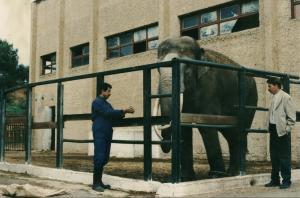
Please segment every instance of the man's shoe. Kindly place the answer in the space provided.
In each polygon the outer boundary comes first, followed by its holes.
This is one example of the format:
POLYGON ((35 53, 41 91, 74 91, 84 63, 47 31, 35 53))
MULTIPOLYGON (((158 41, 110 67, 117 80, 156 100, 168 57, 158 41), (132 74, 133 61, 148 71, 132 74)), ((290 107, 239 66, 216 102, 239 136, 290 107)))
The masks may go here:
POLYGON ((107 184, 108 185, 106 185, 102 183, 100 184, 102 188, 103 187, 105 189, 111 189, 111 186, 107 184))
POLYGON ((99 184, 95 184, 97 185, 93 185, 92 188, 94 190, 98 192, 104 192, 104 188, 99 184))
POLYGON ((280 186, 280 182, 278 181, 272 181, 272 179, 269 183, 265 184, 265 187, 275 187, 280 186))
POLYGON ((286 189, 290 187, 291 185, 291 183, 285 182, 281 184, 279 188, 282 189, 286 189))

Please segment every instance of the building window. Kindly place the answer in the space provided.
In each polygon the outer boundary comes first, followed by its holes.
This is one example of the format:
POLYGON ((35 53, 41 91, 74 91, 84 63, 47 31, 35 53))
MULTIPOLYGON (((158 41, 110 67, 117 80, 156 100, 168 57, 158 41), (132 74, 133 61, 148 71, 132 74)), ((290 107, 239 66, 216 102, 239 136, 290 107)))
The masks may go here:
POLYGON ((56 70, 56 53, 52 53, 50 54, 46 54, 48 55, 41 56, 42 64, 42 70, 41 74, 44 75, 54 73, 56 70))
POLYGON ((192 37, 197 40, 216 36, 229 33, 236 32, 252 28, 259 27, 259 0, 244 0, 242 1, 235 1, 215 7, 195 12, 196 13, 185 15, 180 17, 181 25, 181 36, 188 36, 192 37))
POLYGON ((157 25, 152 25, 141 28, 140 28, 116 35, 112 36, 106 38, 107 44, 107 55, 108 59, 118 57, 134 54, 157 48, 158 44, 158 25, 156 24, 157 25))
POLYGON ((71 48, 71 66, 72 68, 77 67, 84 65, 88 65, 89 63, 89 43, 84 43, 86 44, 79 45, 71 48))
POLYGON ((300 19, 300 0, 291 0, 292 16, 293 19, 300 19))

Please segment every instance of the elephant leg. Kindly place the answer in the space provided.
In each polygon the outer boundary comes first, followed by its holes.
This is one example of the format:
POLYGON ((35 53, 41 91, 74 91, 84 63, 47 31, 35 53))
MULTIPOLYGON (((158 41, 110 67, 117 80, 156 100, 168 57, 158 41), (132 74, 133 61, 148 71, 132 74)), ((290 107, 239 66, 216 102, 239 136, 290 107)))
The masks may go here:
POLYGON ((203 140, 207 155, 208 163, 209 163, 210 169, 209 175, 212 177, 217 177, 224 176, 225 171, 225 167, 223 159, 218 135, 218 131, 216 129, 200 128, 199 129, 199 130, 203 140))
MULTIPOLYGON (((240 143, 241 143, 238 129, 222 129, 222 133, 226 140, 227 140, 229 149, 230 159, 229 166, 227 172, 230 176, 238 175, 240 170, 240 158, 243 157, 245 160, 246 148, 247 150, 247 145, 243 145, 245 146, 244 150, 243 155, 241 153, 240 143)), ((245 138, 245 142, 247 142, 246 139, 247 137, 245 136, 241 138, 245 138)))
POLYGON ((190 127, 182 127, 182 131, 181 135, 183 142, 182 140, 181 149, 181 180, 183 181, 187 181, 194 180, 195 178, 195 174, 193 166, 193 139, 192 128, 190 127))

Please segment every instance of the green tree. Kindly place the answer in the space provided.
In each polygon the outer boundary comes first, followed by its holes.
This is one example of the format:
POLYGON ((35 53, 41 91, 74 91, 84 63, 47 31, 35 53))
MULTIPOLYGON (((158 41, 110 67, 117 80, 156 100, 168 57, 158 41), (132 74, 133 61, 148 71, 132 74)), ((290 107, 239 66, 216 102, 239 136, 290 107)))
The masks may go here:
MULTIPOLYGON (((22 65, 18 65, 18 50, 13 47, 13 44, 8 43, 7 41, 3 40, 0 39, 0 87, 4 86, 6 88, 24 84, 26 80, 28 82, 29 67, 27 66, 22 65)), ((6 112, 10 114, 21 114, 25 112, 26 98, 16 98, 13 94, 9 94, 5 97, 7 97, 7 103, 6 112)))
POLYGON ((27 67, 23 65, 18 65, 18 50, 13 47, 13 44, 8 43, 7 41, 3 40, 0 39, 0 74, 3 78, 4 76, 3 82, 5 86, 6 87, 10 87, 23 84, 25 80, 28 81, 28 72, 29 74, 28 67, 27 67))

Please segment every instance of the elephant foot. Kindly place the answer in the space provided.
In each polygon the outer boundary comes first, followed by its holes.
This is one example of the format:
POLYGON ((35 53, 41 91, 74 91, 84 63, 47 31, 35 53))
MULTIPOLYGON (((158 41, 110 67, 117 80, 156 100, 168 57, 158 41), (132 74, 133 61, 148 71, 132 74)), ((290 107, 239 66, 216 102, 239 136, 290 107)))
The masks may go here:
POLYGON ((189 181, 197 180, 196 179, 195 173, 189 173, 191 174, 187 174, 183 175, 182 173, 181 180, 182 182, 189 181))
MULTIPOLYGON (((168 141, 167 143, 162 142, 161 144, 161 148, 164 153, 169 153, 171 149, 171 145, 168 141)), ((168 131, 163 131, 162 130, 161 135, 163 139, 163 141, 166 141, 171 140, 171 133, 168 131)))
POLYGON ((208 175, 209 175, 210 178, 218 178, 227 177, 228 175, 226 172, 222 171, 209 171, 208 175))
POLYGON ((234 176, 239 175, 239 170, 237 169, 230 168, 226 171, 229 176, 234 176))

